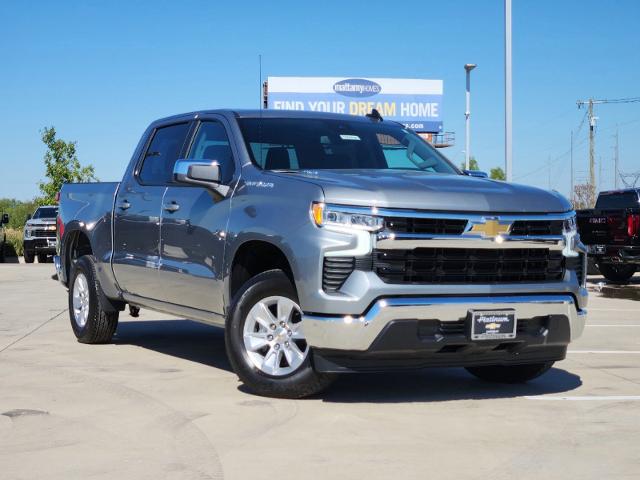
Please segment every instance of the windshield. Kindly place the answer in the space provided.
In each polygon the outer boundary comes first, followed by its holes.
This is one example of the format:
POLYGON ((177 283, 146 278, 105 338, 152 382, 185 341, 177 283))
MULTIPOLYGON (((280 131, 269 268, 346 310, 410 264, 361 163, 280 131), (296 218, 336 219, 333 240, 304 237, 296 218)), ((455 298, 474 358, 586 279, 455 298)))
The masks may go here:
POLYGON ((637 193, 633 191, 626 191, 628 192, 605 193, 601 193, 598 197, 595 208, 598 209, 612 209, 635 208, 640 207, 639 197, 637 193))
POLYGON ((41 207, 36 210, 36 211, 33 216, 33 219, 56 218, 58 210, 57 207, 41 207))
POLYGON ((417 170, 434 173, 458 174, 457 169, 442 155, 416 134, 398 124, 390 122, 370 122, 328 119, 280 118, 247 118, 238 120, 253 162, 261 168, 269 170, 368 169, 417 170))

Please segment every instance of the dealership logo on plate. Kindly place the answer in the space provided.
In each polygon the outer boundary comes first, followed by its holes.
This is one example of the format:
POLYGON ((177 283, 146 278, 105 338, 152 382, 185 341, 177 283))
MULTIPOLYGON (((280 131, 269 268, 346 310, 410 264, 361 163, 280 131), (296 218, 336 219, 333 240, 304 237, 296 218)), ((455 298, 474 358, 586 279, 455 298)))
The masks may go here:
POLYGON ((367 97, 375 95, 381 92, 381 86, 375 82, 365 79, 347 79, 334 83, 333 90, 338 94, 350 97, 367 97))

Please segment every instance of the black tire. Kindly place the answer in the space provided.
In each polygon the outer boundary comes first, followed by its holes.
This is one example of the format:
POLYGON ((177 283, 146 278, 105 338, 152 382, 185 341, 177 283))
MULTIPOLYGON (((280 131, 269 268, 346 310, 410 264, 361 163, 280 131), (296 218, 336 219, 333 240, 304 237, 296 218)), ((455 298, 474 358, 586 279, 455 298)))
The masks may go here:
POLYGON ((23 254, 24 256, 25 263, 33 263, 35 258, 35 254, 34 252, 25 250, 23 254))
POLYGON ((540 376, 547 372, 553 366, 554 362, 547 362, 543 363, 518 365, 467 367, 466 370, 473 375, 485 381, 511 384, 527 382, 540 376))
POLYGON ((587 274, 591 276, 595 276, 601 274, 596 262, 592 257, 588 257, 587 262, 587 274))
POLYGON ((284 296, 298 303, 296 291, 288 277, 280 270, 271 270, 257 275, 245 283, 234 298, 226 323, 225 334, 225 343, 228 357, 233 369, 240 379, 251 392, 264 396, 282 398, 300 398, 312 395, 320 392, 328 387, 336 376, 314 371, 311 361, 311 351, 299 368, 286 376, 274 376, 266 374, 252 364, 247 353, 243 339, 243 329, 247 315, 251 309, 258 301, 271 296, 284 296))
POLYGON ((38 263, 47 263, 47 255, 43 253, 38 253, 37 255, 38 263))
POLYGON ((624 264, 600 263, 598 265, 601 274, 608 280, 614 283, 628 283, 635 273, 636 269, 636 265, 624 264))
POLYGON ((69 283, 69 313, 71 325, 74 333, 79 342, 90 344, 101 344, 110 342, 116 330, 118 323, 119 311, 105 311, 101 303, 102 291, 96 276, 96 272, 95 259, 90 255, 84 255, 78 259, 73 265, 69 283), (80 274, 84 275, 87 281, 89 296, 89 306, 86 322, 83 326, 79 325, 75 318, 74 314, 73 293, 76 279, 80 274))
POLYGON ((5 261, 5 243, 3 242, 0 246, 0 263, 4 263, 5 261))

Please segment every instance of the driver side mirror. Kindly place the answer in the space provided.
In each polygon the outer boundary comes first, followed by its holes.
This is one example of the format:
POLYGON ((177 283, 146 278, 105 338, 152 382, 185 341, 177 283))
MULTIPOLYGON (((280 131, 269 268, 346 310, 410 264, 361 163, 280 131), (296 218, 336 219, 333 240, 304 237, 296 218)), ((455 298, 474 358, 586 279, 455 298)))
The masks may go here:
POLYGON ((31 220, 32 218, 32 214, 28 214, 27 217, 27 221, 31 220))
POLYGON ((181 159, 176 161, 173 172, 174 178, 177 182, 197 185, 211 187, 218 187, 221 178, 220 168, 217 162, 209 162, 201 160, 189 160, 181 159))
POLYGON ((5 213, 2 216, 0 223, 1 224, 8 224, 9 222, 9 215, 5 213))

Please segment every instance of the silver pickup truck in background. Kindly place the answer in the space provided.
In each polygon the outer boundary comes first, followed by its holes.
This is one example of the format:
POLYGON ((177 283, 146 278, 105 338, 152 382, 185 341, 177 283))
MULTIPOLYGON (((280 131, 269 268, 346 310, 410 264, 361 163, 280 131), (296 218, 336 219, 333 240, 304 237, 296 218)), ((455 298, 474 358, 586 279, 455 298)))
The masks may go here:
POLYGON ((460 366, 486 381, 523 382, 539 376, 565 357, 568 344, 582 333, 586 316, 585 251, 577 235, 575 215, 566 199, 554 192, 481 178, 459 170, 411 130, 375 116, 363 117, 307 112, 221 110, 190 113, 153 122, 142 137, 120 183, 65 184, 60 197, 57 268, 60 281, 68 288, 71 327, 80 342, 108 343, 116 331, 119 313, 129 304, 225 327, 226 350, 235 373, 253 392, 263 395, 295 398, 313 394, 327 387, 337 373, 435 366, 460 366))

